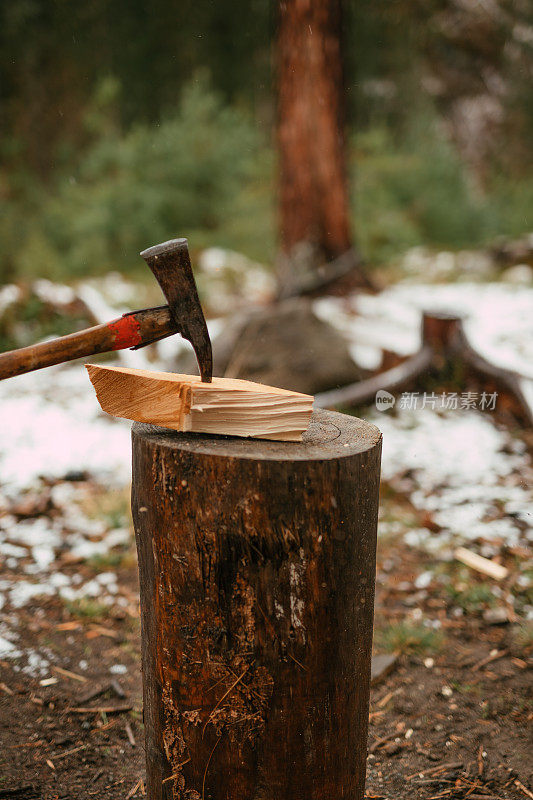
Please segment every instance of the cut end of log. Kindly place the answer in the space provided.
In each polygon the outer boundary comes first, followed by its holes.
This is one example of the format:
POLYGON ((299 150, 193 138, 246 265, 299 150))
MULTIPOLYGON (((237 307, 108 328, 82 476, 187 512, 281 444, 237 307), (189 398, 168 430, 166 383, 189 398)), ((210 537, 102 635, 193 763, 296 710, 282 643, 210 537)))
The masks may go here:
POLYGON ((179 374, 85 364, 103 411, 115 416, 185 432, 198 432, 285 441, 301 441, 312 415, 313 396, 243 380, 214 377, 212 383, 203 383, 199 377, 179 374))

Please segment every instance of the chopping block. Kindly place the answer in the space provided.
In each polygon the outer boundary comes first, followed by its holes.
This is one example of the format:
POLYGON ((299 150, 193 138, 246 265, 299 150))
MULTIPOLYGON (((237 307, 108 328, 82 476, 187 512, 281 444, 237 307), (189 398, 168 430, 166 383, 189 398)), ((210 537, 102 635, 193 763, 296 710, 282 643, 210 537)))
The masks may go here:
POLYGON ((353 416, 316 410, 302 442, 273 442, 211 435, 178 433, 139 423, 133 426, 133 473, 132 506, 139 562, 142 638, 142 656, 148 799, 162 800, 362 800, 364 794, 370 678, 381 435, 376 427, 353 416))

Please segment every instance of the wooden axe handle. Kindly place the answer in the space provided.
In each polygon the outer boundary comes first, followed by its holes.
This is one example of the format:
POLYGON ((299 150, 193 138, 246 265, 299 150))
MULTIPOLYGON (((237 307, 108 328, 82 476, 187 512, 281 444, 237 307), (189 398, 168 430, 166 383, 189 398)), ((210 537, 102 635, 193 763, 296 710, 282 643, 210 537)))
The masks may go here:
POLYGON ((177 332, 177 327, 171 316, 168 305, 129 313, 108 323, 99 325, 68 335, 44 342, 0 354, 0 380, 79 358, 116 350, 141 347, 177 332))

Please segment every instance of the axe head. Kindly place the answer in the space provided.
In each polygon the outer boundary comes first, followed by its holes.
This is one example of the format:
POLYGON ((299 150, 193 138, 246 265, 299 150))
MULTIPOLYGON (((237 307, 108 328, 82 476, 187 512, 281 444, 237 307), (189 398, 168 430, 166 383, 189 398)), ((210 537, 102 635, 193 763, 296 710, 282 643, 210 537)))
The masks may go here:
POLYGON ((140 254, 145 260, 155 276, 167 300, 172 317, 181 335, 192 344, 198 363, 202 382, 212 382, 212 349, 205 319, 199 299, 190 259, 187 239, 181 238, 167 241, 144 250, 140 254))

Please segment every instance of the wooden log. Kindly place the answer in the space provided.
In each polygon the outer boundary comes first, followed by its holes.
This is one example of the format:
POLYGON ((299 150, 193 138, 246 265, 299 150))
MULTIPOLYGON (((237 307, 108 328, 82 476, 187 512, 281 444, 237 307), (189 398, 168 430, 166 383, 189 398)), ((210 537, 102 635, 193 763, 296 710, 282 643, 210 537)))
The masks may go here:
POLYGON ((114 367, 104 367, 87 364, 87 369, 102 409, 110 414, 136 421, 154 424, 179 431, 190 431, 290 441, 300 441, 311 417, 313 400, 312 396, 242 380, 215 377, 211 383, 204 383, 196 376, 114 367))
POLYGON ((168 433, 139 423, 133 426, 133 482, 132 505, 139 559, 148 800, 362 800, 365 778, 381 435, 373 425, 339 413, 316 411, 301 444, 168 433))

